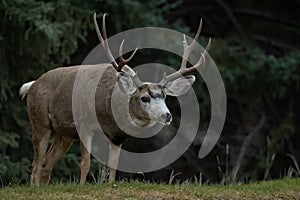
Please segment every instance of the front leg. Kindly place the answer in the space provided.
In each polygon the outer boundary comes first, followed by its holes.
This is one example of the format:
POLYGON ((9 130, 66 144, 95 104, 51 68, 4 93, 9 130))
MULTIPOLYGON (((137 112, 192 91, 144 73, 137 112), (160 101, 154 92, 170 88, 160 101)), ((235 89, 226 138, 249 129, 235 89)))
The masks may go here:
POLYGON ((84 144, 81 140, 80 144, 81 154, 81 173, 80 184, 84 184, 86 182, 86 178, 88 173, 90 169, 90 156, 91 142, 87 143, 89 144, 84 144), (88 146, 85 146, 86 145, 88 146))
POLYGON ((109 178, 109 182, 114 182, 116 178, 116 170, 118 165, 120 153, 122 144, 118 146, 114 145, 109 145, 109 151, 108 164, 110 169, 109 178))

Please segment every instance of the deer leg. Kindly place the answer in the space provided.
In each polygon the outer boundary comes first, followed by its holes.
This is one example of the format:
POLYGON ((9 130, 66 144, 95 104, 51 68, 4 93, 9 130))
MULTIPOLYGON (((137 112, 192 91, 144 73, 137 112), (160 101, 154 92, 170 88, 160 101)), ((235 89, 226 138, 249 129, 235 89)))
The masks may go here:
POLYGON ((84 184, 86 182, 86 178, 88 173, 90 169, 90 154, 92 146, 92 142, 93 134, 91 130, 85 126, 86 124, 84 123, 86 119, 87 114, 85 113, 80 121, 83 122, 80 127, 80 140, 81 158, 81 173, 80 184, 84 184))
POLYGON ((116 170, 118 165, 119 159, 119 157, 121 149, 122 144, 118 146, 112 145, 109 146, 109 153, 108 162, 110 170, 109 177, 109 182, 114 182, 116 178, 116 170))
POLYGON ((40 182, 43 183, 48 184, 50 180, 51 176, 51 173, 55 165, 63 156, 69 149, 73 143, 74 142, 73 140, 59 137, 55 137, 54 140, 54 142, 47 153, 47 154, 43 162, 43 167, 42 171, 41 178, 40 182))
POLYGON ((91 142, 91 138, 88 138, 88 139, 87 143, 80 142, 81 154, 81 175, 80 184, 84 184, 86 182, 86 178, 88 173, 90 169, 90 160, 91 142))
POLYGON ((36 185, 40 185, 40 182, 42 170, 42 165, 47 149, 49 141, 51 137, 51 130, 43 128, 40 128, 38 132, 36 128, 33 128, 33 133, 32 138, 33 136, 34 154, 34 159, 32 165, 33 167, 31 177, 31 184, 36 185))

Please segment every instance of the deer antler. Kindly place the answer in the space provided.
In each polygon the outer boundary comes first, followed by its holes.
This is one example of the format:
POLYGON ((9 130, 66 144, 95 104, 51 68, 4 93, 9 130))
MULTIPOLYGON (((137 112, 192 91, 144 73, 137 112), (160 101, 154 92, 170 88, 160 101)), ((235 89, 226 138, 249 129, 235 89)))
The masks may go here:
POLYGON ((131 60, 135 54, 138 49, 138 47, 136 47, 136 48, 129 58, 125 59, 124 60, 123 53, 123 45, 125 41, 124 39, 121 43, 119 50, 119 56, 120 62, 118 66, 119 68, 119 70, 121 70, 123 66, 131 60))
MULTIPOLYGON (((94 13, 94 21, 96 32, 101 44, 105 50, 107 55, 115 69, 119 72, 123 70, 121 69, 133 58, 135 54, 138 49, 138 47, 136 47, 136 48, 132 54, 126 59, 124 59, 123 54, 123 45, 125 40, 123 40, 120 46, 119 51, 119 56, 120 60, 119 64, 117 64, 112 54, 108 44, 107 37, 105 20, 106 12, 103 16, 102 21, 102 29, 103 37, 99 29, 96 17, 96 13, 94 13)), ((124 72, 127 72, 129 76, 131 76, 132 79, 136 86, 140 87, 144 85, 143 84, 137 76, 137 74, 128 73, 128 68, 127 70, 125 67, 124 72)))
POLYGON ((117 71, 118 67, 118 66, 111 52, 108 44, 106 30, 105 20, 106 12, 103 16, 103 20, 102 25, 103 38, 100 31, 98 25, 96 17, 96 13, 94 13, 94 21, 96 32, 101 44, 105 50, 108 57, 111 60, 112 64, 117 71))
POLYGON ((122 42, 120 46, 119 53, 120 60, 119 64, 117 64, 112 54, 108 44, 107 37, 105 20, 106 12, 103 16, 102 21, 102 35, 99 29, 96 17, 96 13, 94 13, 94 21, 96 32, 101 44, 105 50, 108 57, 112 63, 112 64, 117 71, 121 71, 122 67, 126 64, 132 59, 136 52, 138 48, 136 48, 129 58, 125 59, 123 57, 123 47, 124 39, 122 42))
POLYGON ((162 85, 164 85, 169 82, 173 80, 177 79, 181 77, 189 74, 201 67, 205 62, 205 56, 210 47, 211 43, 211 39, 210 37, 207 45, 204 51, 202 52, 200 57, 197 63, 191 67, 189 68, 186 67, 187 61, 187 60, 195 45, 200 35, 200 34, 202 27, 202 20, 201 18, 200 23, 197 32, 191 44, 189 46, 187 43, 185 34, 183 34, 183 45, 184 49, 181 66, 179 70, 167 76, 164 73, 164 76, 160 83, 162 85))

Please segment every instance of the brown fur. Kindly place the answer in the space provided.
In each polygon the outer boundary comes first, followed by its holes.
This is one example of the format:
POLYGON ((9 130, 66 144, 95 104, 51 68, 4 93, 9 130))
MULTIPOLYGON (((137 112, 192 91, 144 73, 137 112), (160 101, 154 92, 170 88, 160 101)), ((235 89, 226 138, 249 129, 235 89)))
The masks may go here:
MULTIPOLYGON (((92 82, 97 81, 99 72, 104 73, 97 85, 95 100, 96 114, 101 127, 108 138, 115 144, 120 146, 125 139, 129 136, 120 129, 116 123, 111 108, 112 97, 117 102, 119 113, 125 113, 121 117, 125 120, 127 128, 133 128, 132 117, 143 121, 143 126, 147 126, 151 121, 147 113, 139 107, 139 98, 148 91, 149 87, 156 87, 155 84, 146 86, 136 91, 131 98, 119 90, 116 86, 116 70, 110 65, 106 68, 107 64, 100 64, 98 65, 84 66, 80 70, 80 66, 58 68, 47 72, 40 77, 29 89, 27 96, 28 115, 32 126, 34 151, 34 158, 31 182, 36 185, 49 182, 52 170, 55 165, 68 150, 74 141, 80 140, 75 125, 75 121, 86 120, 89 116, 89 94, 87 90, 92 82), (79 109, 81 119, 73 119, 72 109, 72 96, 74 83, 79 69, 85 84, 80 89, 79 101, 82 107, 73 109, 79 109), (127 102, 129 102, 130 117, 122 110, 127 102), (48 144, 51 138, 55 138, 52 145, 47 152, 48 144), (113 94, 114 88, 116 92, 113 94)), ((81 139, 81 149, 82 160, 81 165, 81 178, 80 182, 84 183, 90 167, 91 133, 93 127, 82 126, 79 131, 87 135, 81 139)), ((115 170, 111 168, 110 180, 115 180, 115 170)), ((118 163, 115 158, 109 158, 110 162, 114 161, 115 169, 118 163)), ((119 153, 119 148, 112 148, 117 156, 119 153)), ((109 157, 116 157, 111 155, 109 157)))
MULTIPOLYGON (((72 92, 73 86, 79 66, 69 67, 59 68, 49 71, 41 76, 29 89, 27 97, 28 113, 31 124, 32 124, 34 152, 33 170, 32 171, 31 182, 36 185, 49 182, 51 172, 54 166, 71 146, 73 142, 79 139, 78 134, 75 128, 72 112, 72 92), (54 142, 46 154, 47 148, 49 141, 53 136, 54 142)), ((115 77, 115 72, 114 68, 110 67, 104 73, 104 80, 99 85, 104 84, 105 89, 103 94, 103 87, 98 88, 96 96, 106 97, 106 93, 110 93, 114 85, 115 77)), ((106 107, 100 107, 104 104, 106 104, 107 99, 99 98, 97 105, 98 107, 97 113, 100 118, 104 118, 104 122, 105 131, 111 128, 113 119, 110 118, 111 114, 106 107), (109 123, 111 127, 107 127, 109 123)), ((89 154, 83 144, 81 144, 82 162, 82 170, 81 183, 85 183, 86 175, 89 169, 89 154)), ((103 69, 104 65, 94 65, 96 66, 91 66, 86 75, 89 76, 93 79, 94 71, 103 69)), ((106 132, 109 134, 114 134, 118 132, 117 128, 113 128, 112 132, 106 132)), ((108 94, 108 99, 110 98, 108 94)))

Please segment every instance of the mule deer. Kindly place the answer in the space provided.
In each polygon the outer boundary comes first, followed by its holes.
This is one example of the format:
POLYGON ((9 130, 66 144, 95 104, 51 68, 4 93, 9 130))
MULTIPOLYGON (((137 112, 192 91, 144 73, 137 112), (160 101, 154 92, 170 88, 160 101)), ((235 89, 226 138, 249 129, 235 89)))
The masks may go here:
MULTIPOLYGON (((138 48, 127 59, 123 58, 122 51, 124 41, 120 44, 119 54, 120 62, 117 64, 113 57, 108 44, 106 31, 105 18, 105 14, 103 15, 102 28, 102 35, 99 29, 96 18, 96 14, 94 14, 94 21, 97 34, 101 44, 105 50, 108 57, 111 61, 111 64, 108 63, 86 66, 86 75, 92 77, 97 70, 104 70, 102 77, 98 84, 95 97, 97 102, 96 109, 96 113, 105 134, 116 146, 112 146, 109 152, 110 171, 109 180, 114 182, 116 173, 121 145, 125 139, 129 136, 120 129, 114 120, 110 102, 112 98, 112 92, 115 86, 118 85, 118 90, 115 94, 120 99, 124 98, 124 95, 129 99, 128 104, 131 117, 127 123, 137 127, 150 127, 157 123, 165 125, 171 124, 172 116, 165 103, 165 99, 167 95, 174 96, 178 96, 187 92, 195 80, 194 76, 189 74, 197 70, 205 61, 205 55, 210 46, 210 38, 205 50, 201 55, 197 63, 190 68, 186 68, 187 59, 193 48, 200 34, 202 23, 201 21, 193 42, 188 46, 185 36, 183 41, 184 49, 183 57, 181 66, 179 70, 169 75, 164 74, 163 79, 158 83, 142 82, 134 71, 126 64, 132 59, 138 48)), ((68 150, 74 141, 80 140, 78 133, 75 127, 72 112, 72 91, 75 79, 80 67, 80 66, 58 68, 48 71, 36 80, 25 84, 20 89, 20 94, 23 99, 27 94, 27 100, 28 114, 32 127, 32 134, 34 150, 34 156, 33 167, 31 177, 31 184, 38 185, 44 183, 49 183, 50 177, 54 166, 68 150), (48 142, 53 137, 53 145, 48 149, 48 142)), ((90 146, 91 140, 89 137, 89 141, 81 142, 81 176, 80 183, 84 183, 90 167, 90 146)))

